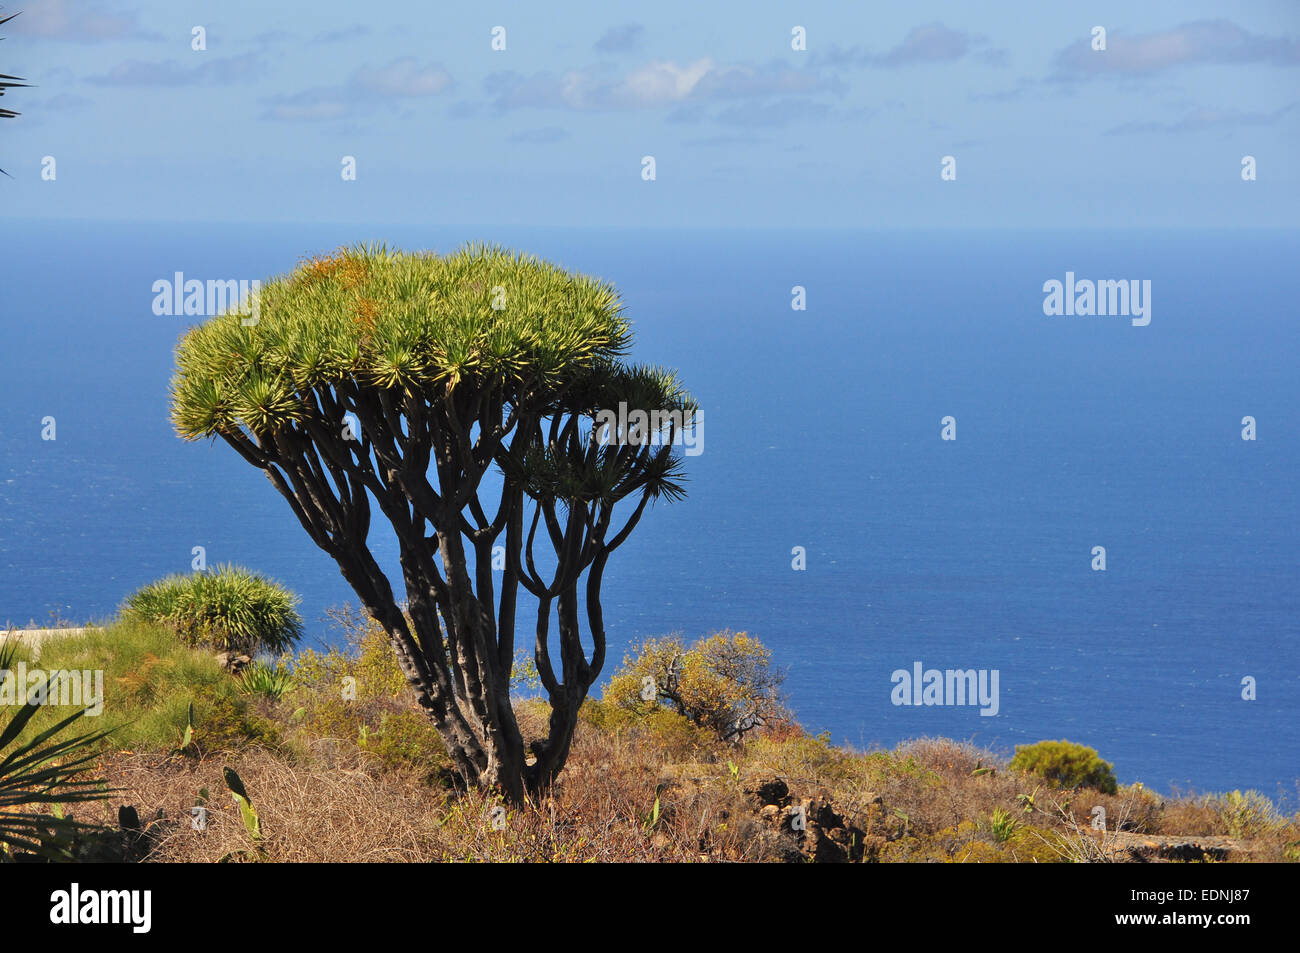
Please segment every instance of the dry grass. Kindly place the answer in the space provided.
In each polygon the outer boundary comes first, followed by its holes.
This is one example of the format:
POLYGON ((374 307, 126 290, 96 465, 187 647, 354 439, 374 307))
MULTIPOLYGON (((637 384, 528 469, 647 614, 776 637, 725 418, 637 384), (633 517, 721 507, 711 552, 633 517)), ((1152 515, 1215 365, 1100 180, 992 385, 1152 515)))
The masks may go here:
MULTIPOLYGON (((1212 801, 1168 801, 1136 787, 1114 794, 1056 791, 1008 771, 989 751, 942 739, 923 739, 890 752, 854 754, 810 738, 760 739, 740 750, 724 745, 702 760, 680 761, 681 738, 635 727, 612 730, 585 723, 579 726, 568 767, 547 798, 518 810, 508 810, 490 795, 434 783, 419 769, 395 769, 349 744, 322 738, 296 754, 256 747, 200 760, 177 755, 120 752, 103 758, 103 776, 120 789, 110 802, 78 811, 82 819, 115 823, 119 804, 134 805, 147 829, 141 851, 147 861, 407 862, 764 861, 807 859, 807 836, 790 828, 792 805, 819 805, 841 818, 869 859, 916 861, 1088 861, 1132 859, 1126 849, 1139 834, 1224 835, 1223 819, 1212 801), (222 779, 226 764, 238 771, 260 815, 263 841, 254 844, 222 779), (788 787, 788 795, 767 809, 756 791, 779 780, 788 787), (205 830, 193 829, 191 810, 203 788, 209 792, 205 830), (1091 831, 1092 807, 1105 806, 1110 834, 1091 831), (991 820, 998 811, 1013 819, 1012 834, 997 834, 991 820)), ((1250 853, 1228 859, 1295 860, 1296 821, 1280 821, 1250 841, 1250 853)), ((524 707, 520 717, 529 724, 539 715, 524 707)))
MULTIPOLYGON (((312 655, 291 698, 256 703, 257 719, 206 717, 186 755, 144 745, 102 755, 98 773, 119 790, 103 804, 77 806, 74 815, 116 828, 121 804, 135 808, 146 832, 134 840, 113 831, 79 856, 96 859, 141 859, 154 862, 274 861, 279 862, 691 862, 851 860, 930 862, 1079 862, 1197 858, 1196 839, 1213 848, 1213 859, 1272 861, 1300 860, 1300 818, 1281 815, 1258 794, 1163 797, 1134 784, 1110 795, 1088 789, 1062 790, 1035 776, 1012 772, 1003 756, 975 745, 941 738, 921 738, 889 751, 856 752, 786 724, 734 745, 664 709, 637 715, 603 701, 584 705, 567 766, 546 798, 515 810, 453 778, 436 735, 410 701, 385 645, 378 641, 355 657, 312 655), (236 769, 260 816, 262 839, 253 841, 222 777, 225 765, 236 769), (364 690, 354 702, 338 699, 337 678, 352 672, 364 690), (207 789, 205 829, 196 830, 191 811, 207 789), (1092 830, 1096 808, 1105 809, 1106 832, 1092 830), (264 722, 275 730, 247 733, 264 722)), ((541 701, 522 701, 515 708, 525 739, 544 736, 549 710, 541 701)))
POLYGON ((508 810, 489 794, 427 785, 416 772, 380 768, 373 757, 326 742, 313 746, 311 758, 295 761, 258 747, 202 761, 145 754, 116 754, 103 759, 102 774, 118 790, 110 801, 77 811, 79 819, 116 824, 118 805, 133 805, 146 827, 144 859, 156 862, 207 862, 262 859, 280 862, 553 861, 699 860, 717 856, 756 859, 742 826, 731 838, 717 830, 730 814, 746 818, 744 807, 723 805, 740 798, 690 796, 672 804, 662 799, 658 819, 652 817, 659 784, 654 765, 636 757, 637 745, 630 739, 603 746, 589 729, 576 742, 572 767, 546 800, 517 811, 508 810), (222 778, 225 764, 237 770, 261 818, 262 842, 253 842, 222 778), (191 810, 205 787, 209 793, 205 828, 195 829, 191 810))
POLYGON ((260 816, 266 857, 278 861, 327 862, 414 861, 431 859, 438 840, 437 812, 442 798, 439 791, 413 782, 411 777, 392 772, 376 773, 355 750, 338 755, 325 743, 314 752, 318 757, 307 763, 293 763, 265 749, 251 748, 226 758, 196 762, 188 758, 137 754, 113 756, 105 760, 103 776, 120 789, 99 820, 116 821, 116 804, 134 805, 148 831, 148 860, 159 861, 214 862, 231 855, 239 857, 255 847, 223 779, 222 767, 228 763, 240 774, 260 816), (197 831, 191 811, 204 787, 209 793, 205 829, 197 831))

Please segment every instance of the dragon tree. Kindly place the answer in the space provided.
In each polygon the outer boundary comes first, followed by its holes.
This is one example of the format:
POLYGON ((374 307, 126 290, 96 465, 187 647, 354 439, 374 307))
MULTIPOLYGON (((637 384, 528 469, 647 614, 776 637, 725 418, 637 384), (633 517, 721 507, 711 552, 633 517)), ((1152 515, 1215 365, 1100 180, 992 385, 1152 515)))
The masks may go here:
POLYGON ((610 555, 630 536, 651 501, 683 495, 679 434, 695 420, 698 407, 671 372, 628 362, 632 333, 618 292, 608 283, 495 247, 468 246, 446 256, 357 246, 305 261, 290 273, 262 284, 250 308, 232 309, 189 330, 178 343, 171 393, 171 419, 183 439, 220 438, 268 477, 316 545, 332 557, 370 615, 384 628, 419 705, 435 725, 456 766, 472 783, 495 789, 516 803, 550 785, 567 758, 580 707, 607 656, 600 590, 610 555), (511 706, 510 685, 520 612, 532 631, 532 652, 551 710, 546 737, 525 745, 511 706), (397 543, 401 580, 387 578, 376 557, 371 535, 377 521, 390 527, 397 543), (609 431, 608 420, 630 408, 656 412, 653 425, 609 431))

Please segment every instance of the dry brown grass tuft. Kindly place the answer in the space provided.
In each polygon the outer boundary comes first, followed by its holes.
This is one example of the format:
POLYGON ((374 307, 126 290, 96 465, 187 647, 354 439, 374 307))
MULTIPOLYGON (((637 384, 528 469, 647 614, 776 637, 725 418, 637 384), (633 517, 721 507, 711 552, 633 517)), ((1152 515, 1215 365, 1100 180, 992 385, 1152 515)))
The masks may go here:
MULTIPOLYGON (((853 848, 871 859, 962 862, 1131 860, 1142 843, 1167 844, 1173 835, 1223 840, 1222 804, 1211 798, 1166 799, 1133 785, 1112 796, 1086 790, 1062 791, 1012 772, 986 750, 942 739, 922 739, 889 752, 855 754, 806 736, 757 739, 743 748, 724 747, 691 762, 680 758, 681 735, 660 725, 605 727, 584 723, 579 726, 568 766, 547 798, 512 810, 491 795, 430 782, 427 771, 389 765, 349 743, 319 739, 294 755, 257 747, 199 761, 179 756, 118 753, 104 758, 103 776, 122 789, 109 803, 79 810, 80 817, 115 824, 119 804, 135 806, 148 831, 140 850, 150 862, 214 862, 222 859, 325 862, 384 861, 553 862, 608 861, 690 862, 799 860, 810 855, 809 842, 790 828, 790 811, 800 803, 841 816, 853 848), (254 845, 221 776, 226 763, 238 771, 260 815, 264 841, 254 845), (194 830, 190 811, 204 787, 209 793, 206 830, 194 830), (1091 830, 1093 807, 1106 808, 1107 834, 1091 830), (778 799, 763 794, 779 787, 778 799)), ((1280 820, 1247 842, 1231 846, 1233 860, 1296 860, 1300 834, 1296 820, 1280 820)), ((521 706, 521 720, 540 730, 542 709, 521 706)))
POLYGON ((311 763, 294 763, 258 747, 221 759, 201 761, 145 755, 118 755, 105 760, 104 777, 121 789, 104 808, 103 821, 115 823, 117 804, 135 806, 148 831, 148 861, 213 862, 227 856, 244 857, 254 846, 221 774, 227 763, 239 773, 260 816, 264 839, 262 847, 268 860, 321 862, 414 861, 432 859, 438 839, 437 810, 442 800, 441 793, 396 772, 375 773, 354 750, 337 757, 327 746, 317 746, 311 763), (204 787, 209 792, 205 830, 194 829, 191 811, 204 787))

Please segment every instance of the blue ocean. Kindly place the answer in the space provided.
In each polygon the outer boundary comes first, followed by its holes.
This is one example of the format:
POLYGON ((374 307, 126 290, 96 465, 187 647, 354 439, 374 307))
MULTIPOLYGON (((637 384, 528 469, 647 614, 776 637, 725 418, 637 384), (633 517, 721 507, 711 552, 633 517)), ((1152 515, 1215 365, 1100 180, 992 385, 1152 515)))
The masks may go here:
POLYGON ((224 445, 182 443, 166 415, 174 344, 193 318, 154 315, 152 284, 177 272, 200 278, 268 278, 315 252, 366 240, 446 252, 471 239, 517 247, 617 284, 636 327, 635 360, 676 367, 704 409, 703 453, 688 459, 688 499, 652 509, 606 571, 605 607, 612 671, 628 644, 650 635, 746 630, 770 646, 803 725, 862 748, 941 734, 1009 752, 1014 745, 1058 737, 1097 747, 1123 781, 1184 793, 1254 788, 1294 803, 1300 768, 1300 335, 1300 233, 1292 231, 742 231, 479 227, 219 225, 10 221, 0 281, 0 621, 16 625, 109 618, 129 591, 164 574, 190 570, 192 549, 269 574, 299 593, 312 643, 332 640, 324 610, 355 598, 330 559, 316 549, 264 477, 224 445), (1149 325, 1120 316, 1044 315, 1044 284, 1078 278, 1151 281, 1149 325), (892 674, 922 667, 998 672, 997 715, 971 705, 894 705, 892 674), (1256 440, 1241 439, 1246 416, 1255 418, 1256 440), (794 287, 804 288, 806 310, 792 309, 794 287), (1096 547, 1105 547, 1105 571, 1094 569, 1096 547), (940 438, 947 416, 957 439, 940 438), (41 439, 50 416, 57 439, 41 439))

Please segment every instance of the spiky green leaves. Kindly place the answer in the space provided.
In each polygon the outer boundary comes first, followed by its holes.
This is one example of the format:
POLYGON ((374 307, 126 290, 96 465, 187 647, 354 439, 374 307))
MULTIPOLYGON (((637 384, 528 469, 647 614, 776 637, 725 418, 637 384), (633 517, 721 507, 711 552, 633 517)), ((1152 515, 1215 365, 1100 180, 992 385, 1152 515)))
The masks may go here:
MULTIPOLYGON (((74 735, 64 732, 88 712, 80 709, 41 730, 25 731, 44 703, 24 695, 28 686, 11 685, 22 704, 0 715, 0 854, 27 851, 49 859, 69 859, 66 846, 71 835, 93 827, 64 817, 60 805, 100 800, 110 793, 102 781, 85 775, 95 757, 98 743, 110 733, 109 729, 74 735), (58 813, 45 813, 45 805, 58 813)), ((18 679, 12 669, 17 646, 7 641, 0 641, 0 681, 18 679)))
POLYGON ((572 426, 555 442, 538 438, 521 457, 518 474, 530 498, 584 503, 597 502, 609 505, 643 489, 655 498, 677 499, 684 495, 682 458, 674 451, 699 408, 673 372, 658 367, 603 363, 586 369, 554 410, 587 423, 583 428, 572 426))
POLYGON ((541 260, 494 247, 471 245, 445 256, 393 252, 381 247, 354 247, 304 262, 294 272, 266 283, 256 299, 256 324, 233 310, 190 330, 180 342, 172 388, 172 419, 179 434, 189 440, 244 428, 259 434, 279 430, 301 417, 307 392, 345 382, 430 397, 464 386, 500 389, 507 403, 532 402, 539 406, 597 365, 614 363, 628 349, 629 331, 616 290, 602 281, 568 272, 541 260))
MULTIPOLYGON (((28 85, 19 77, 6 74, 0 74, 0 97, 2 97, 8 89, 25 87, 28 85)), ((0 118, 14 118, 18 116, 18 112, 5 108, 0 108, 0 118)), ((0 17, 0 26, 15 18, 18 14, 0 17)), ((0 173, 9 174, 0 168, 0 173)))
POLYGON ((207 645, 223 651, 251 654, 261 651, 276 653, 290 650, 303 634, 302 620, 295 608, 299 597, 276 583, 240 567, 220 565, 211 570, 167 577, 145 586, 130 595, 122 606, 124 616, 169 625, 188 643, 207 645))
POLYGON ((606 363, 589 367, 569 392, 568 402, 574 408, 594 415, 604 410, 617 412, 621 404, 633 410, 676 412, 688 422, 698 409, 698 404, 686 390, 674 371, 655 366, 606 363))

